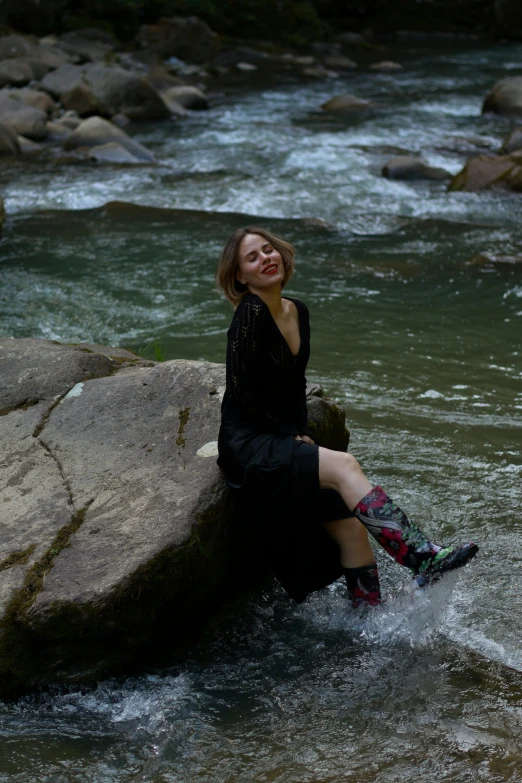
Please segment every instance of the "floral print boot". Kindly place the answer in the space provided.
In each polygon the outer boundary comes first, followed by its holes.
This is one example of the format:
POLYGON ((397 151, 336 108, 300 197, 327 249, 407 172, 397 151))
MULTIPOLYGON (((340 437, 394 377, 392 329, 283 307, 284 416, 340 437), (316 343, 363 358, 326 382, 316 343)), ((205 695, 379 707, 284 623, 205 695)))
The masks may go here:
POLYGON ((348 593, 354 608, 366 605, 375 606, 381 604, 381 594, 377 566, 375 562, 374 564, 353 568, 342 568, 344 573, 348 589, 348 593))
POLYGON ((385 492, 380 486, 376 486, 355 506, 354 513, 371 534, 398 563, 411 569, 415 575, 423 575, 423 584, 436 579, 446 572, 462 566, 472 559, 478 551, 478 546, 472 542, 461 545, 442 547, 431 542, 385 492))

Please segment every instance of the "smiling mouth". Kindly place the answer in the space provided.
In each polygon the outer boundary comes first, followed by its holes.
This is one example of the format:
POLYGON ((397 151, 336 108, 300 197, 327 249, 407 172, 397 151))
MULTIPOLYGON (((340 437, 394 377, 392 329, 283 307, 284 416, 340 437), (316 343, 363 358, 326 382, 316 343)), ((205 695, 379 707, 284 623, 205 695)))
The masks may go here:
POLYGON ((263 269, 263 274, 268 275, 275 274, 278 270, 278 266, 275 264, 273 264, 269 266, 264 270, 263 269))

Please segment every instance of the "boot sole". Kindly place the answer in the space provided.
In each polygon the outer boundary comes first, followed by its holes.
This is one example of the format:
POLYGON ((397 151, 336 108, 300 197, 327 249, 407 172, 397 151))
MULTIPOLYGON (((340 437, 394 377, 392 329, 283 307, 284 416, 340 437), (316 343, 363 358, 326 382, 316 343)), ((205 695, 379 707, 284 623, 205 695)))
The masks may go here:
POLYGON ((415 576, 414 581, 421 587, 439 580, 445 573, 464 566, 473 559, 479 550, 478 546, 472 542, 458 547, 433 566, 428 568, 422 573, 415 576))

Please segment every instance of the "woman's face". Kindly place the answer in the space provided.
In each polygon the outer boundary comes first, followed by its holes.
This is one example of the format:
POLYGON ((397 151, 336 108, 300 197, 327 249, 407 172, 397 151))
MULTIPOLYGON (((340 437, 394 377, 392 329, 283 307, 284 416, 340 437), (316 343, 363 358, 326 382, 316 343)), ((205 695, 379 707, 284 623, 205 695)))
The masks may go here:
POLYGON ((246 285, 250 291, 254 292, 266 290, 275 285, 280 287, 284 278, 284 268, 281 255, 268 240, 257 234, 246 234, 239 245, 237 277, 238 281, 246 285))

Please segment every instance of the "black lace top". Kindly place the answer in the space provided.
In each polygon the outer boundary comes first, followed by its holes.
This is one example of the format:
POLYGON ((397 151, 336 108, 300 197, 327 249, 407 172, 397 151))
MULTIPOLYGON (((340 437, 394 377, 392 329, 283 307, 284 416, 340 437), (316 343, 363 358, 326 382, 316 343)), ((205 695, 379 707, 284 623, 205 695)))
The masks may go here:
POLYGON ((308 593, 321 588, 338 578, 341 572, 338 546, 328 535, 319 522, 345 518, 350 513, 336 492, 320 489, 319 476, 318 446, 295 440, 294 435, 311 435, 307 422, 305 372, 310 352, 309 310, 300 300, 292 299, 299 312, 300 351, 294 356, 266 305, 257 295, 248 294, 237 307, 228 334, 226 373, 226 390, 222 404, 222 418, 218 444, 218 462, 238 502, 239 520, 253 540, 244 550, 261 549, 276 577, 296 601, 302 601, 308 593))
POLYGON ((298 354, 294 356, 273 318, 267 305, 256 294, 248 294, 237 307, 228 334, 226 373, 226 390, 222 405, 222 426, 243 424, 256 431, 284 435, 310 434, 307 423, 305 372, 310 353, 310 333, 308 309, 300 300, 291 299, 297 307, 299 318, 300 346, 298 354))

